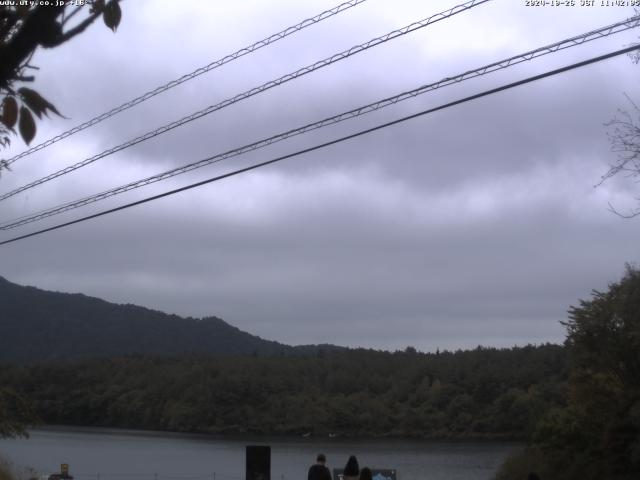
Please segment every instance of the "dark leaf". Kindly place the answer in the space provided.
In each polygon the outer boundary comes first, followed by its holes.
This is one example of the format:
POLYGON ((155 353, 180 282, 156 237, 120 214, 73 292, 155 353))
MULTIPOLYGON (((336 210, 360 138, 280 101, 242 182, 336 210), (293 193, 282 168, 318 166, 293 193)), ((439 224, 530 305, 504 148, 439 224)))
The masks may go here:
POLYGON ((63 116, 58 111, 54 105, 49 102, 34 90, 24 87, 17 90, 25 104, 40 118, 43 113, 47 116, 47 111, 50 110, 59 116, 63 116))
POLYGON ((25 106, 20 107, 19 130, 20 134, 27 145, 32 141, 35 136, 36 131, 36 127, 35 122, 31 113, 25 106))
POLYGON ((118 0, 110 0, 106 5, 103 14, 103 19, 106 26, 111 29, 115 32, 121 20, 121 10, 119 5, 118 0))
POLYGON ((105 1, 103 0, 95 0, 93 4, 91 6, 89 13, 91 14, 102 11, 104 9, 105 1))
POLYGON ((2 122, 9 128, 13 128, 17 121, 18 111, 18 106, 16 101, 14 97, 8 96, 3 100, 2 122))

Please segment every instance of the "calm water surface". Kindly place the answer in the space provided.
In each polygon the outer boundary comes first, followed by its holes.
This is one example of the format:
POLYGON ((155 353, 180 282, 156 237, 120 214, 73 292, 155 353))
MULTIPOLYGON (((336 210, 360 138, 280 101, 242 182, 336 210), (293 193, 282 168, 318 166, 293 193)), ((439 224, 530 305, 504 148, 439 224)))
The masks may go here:
POLYGON ((326 453, 329 467, 343 467, 350 454, 356 454, 361 467, 396 468, 399 480, 482 480, 491 479, 504 458, 519 445, 512 443, 479 442, 388 441, 299 438, 292 439, 272 438, 217 438, 201 436, 100 429, 57 429, 33 431, 29 439, 0 440, 0 454, 17 466, 29 466, 43 473, 58 471, 60 463, 68 463, 75 480, 244 480, 245 445, 271 445, 272 480, 306 480, 307 469, 319 451, 326 453))

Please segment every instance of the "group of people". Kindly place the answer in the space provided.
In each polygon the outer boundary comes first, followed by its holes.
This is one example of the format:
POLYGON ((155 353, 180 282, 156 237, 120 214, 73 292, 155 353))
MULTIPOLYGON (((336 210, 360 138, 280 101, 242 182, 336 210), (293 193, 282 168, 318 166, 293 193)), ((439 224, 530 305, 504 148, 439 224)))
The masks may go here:
MULTIPOLYGON (((360 468, 357 460, 355 456, 351 455, 346 464, 342 476, 342 480, 372 480, 372 472, 370 468, 366 467, 360 468)), ((331 472, 326 465, 326 457, 323 453, 317 454, 316 463, 309 468, 308 476, 308 480, 332 480, 331 472)))

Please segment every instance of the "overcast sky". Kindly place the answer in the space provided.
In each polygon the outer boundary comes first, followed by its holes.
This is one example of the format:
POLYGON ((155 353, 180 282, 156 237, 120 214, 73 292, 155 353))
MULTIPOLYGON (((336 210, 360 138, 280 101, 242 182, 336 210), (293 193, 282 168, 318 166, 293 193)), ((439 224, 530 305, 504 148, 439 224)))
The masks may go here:
MULTIPOLYGON (((184 316, 217 316, 252 334, 290 344, 324 343, 390 349, 411 345, 424 351, 562 341, 567 307, 622 276, 625 262, 639 262, 640 218, 625 221, 607 210, 609 202, 623 212, 632 207, 640 186, 620 177, 593 188, 614 160, 603 124, 629 105, 624 93, 640 102, 640 68, 623 56, 406 122, 372 134, 194 190, 0 248, 0 274, 11 281, 64 292, 79 292, 119 303, 132 303, 184 316)), ((172 168, 425 84, 633 16, 633 8, 609 7, 527 7, 524 0, 495 0, 234 105, 1 203, 0 220, 7 220, 172 168)), ((123 2, 123 22, 115 35, 100 22, 63 47, 39 52, 32 62, 40 66, 35 87, 69 119, 52 118, 39 123, 35 144, 142 93, 337 4, 338 0, 271 0, 231 2, 138 0, 123 2)), ((10 190, 195 111, 350 47, 453 6, 457 1, 369 0, 363 4, 163 94, 127 112, 21 160, 0 178, 0 191, 10 190)), ((435 91, 365 117, 322 130, 70 213, 0 234, 5 239, 294 151, 515 80, 630 45, 640 34, 636 29, 435 91)), ((5 159, 25 149, 16 138, 5 159)))

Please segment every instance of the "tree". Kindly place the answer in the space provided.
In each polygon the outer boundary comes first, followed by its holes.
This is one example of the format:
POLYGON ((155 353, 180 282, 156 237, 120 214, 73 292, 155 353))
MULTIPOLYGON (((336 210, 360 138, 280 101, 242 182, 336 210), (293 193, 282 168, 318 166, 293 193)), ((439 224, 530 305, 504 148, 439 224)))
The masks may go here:
POLYGON ((640 391, 640 269, 627 265, 625 274, 621 281, 611 284, 607 292, 593 291, 591 300, 581 300, 579 306, 569 309, 569 320, 563 323, 567 329, 567 344, 571 353, 574 373, 581 375, 589 375, 600 374, 609 376, 623 389, 625 394, 637 396, 640 391))
MULTIPOLYGON (((36 133, 36 123, 34 115, 39 119, 51 112, 60 115, 56 107, 36 91, 22 84, 35 81, 34 75, 29 73, 38 69, 29 62, 38 47, 54 48, 65 43, 86 30, 98 17, 102 16, 104 23, 115 32, 121 20, 121 12, 118 0, 86 0, 79 2, 53 2, 5 2, 0 7, 0 148, 8 146, 11 140, 10 134, 15 133, 15 126, 24 141, 28 144, 32 141, 36 133)), ((6 162, 0 160, 0 169, 7 168, 6 162)))
POLYGON ((19 436, 28 436, 26 429, 28 426, 39 423, 30 402, 11 388, 0 388, 0 438, 14 437, 19 436))
POLYGON ((640 270, 627 266, 626 273, 620 282, 611 284, 606 292, 594 291, 591 301, 581 301, 579 306, 570 309, 570 319, 566 324, 568 332, 567 342, 573 363, 573 377, 570 384, 571 401, 580 417, 592 428, 587 432, 593 441, 592 446, 598 448, 598 456, 602 461, 602 468, 605 474, 612 477, 633 473, 640 474, 640 270))
MULTIPOLYGON (((599 185, 620 173, 630 178, 640 178, 640 107, 630 97, 626 96, 630 106, 629 110, 619 109, 617 115, 604 125, 609 128, 607 134, 613 152, 617 154, 616 160, 602 177, 599 185)), ((631 209, 627 214, 620 213, 615 207, 609 205, 611 211, 624 218, 632 218, 640 215, 640 206, 631 209)), ((628 55, 635 64, 640 64, 640 50, 636 50, 628 55)), ((640 15, 640 10, 635 10, 636 15, 640 15)), ((636 198, 640 205, 640 197, 636 198)))
MULTIPOLYGON (((613 151, 618 155, 616 160, 602 178, 600 184, 612 177, 620 173, 635 179, 640 178, 640 108, 628 95, 627 98, 631 106, 629 110, 618 110, 618 114, 610 121, 605 124, 609 129, 607 134, 613 151)), ((629 213, 623 214, 610 205, 610 209, 615 213, 625 218, 631 218, 640 215, 640 206, 632 209, 629 213)), ((637 199, 640 204, 640 196, 637 199)))
MULTIPOLYGON (((102 16, 104 23, 115 32, 121 20, 119 0, 84 0, 80 2, 44 2, 3 2, 0 6, 0 148, 7 147, 16 128, 27 145, 32 141, 36 133, 36 123, 34 115, 39 119, 51 112, 60 115, 56 107, 36 91, 23 85, 34 81, 35 77, 26 73, 38 69, 29 62, 38 47, 53 48, 63 44, 85 31, 98 17, 102 16)), ((26 426, 36 420, 28 401, 14 390, 0 388, 0 438, 26 435, 26 426)), ((8 168, 5 160, 0 160, 0 171, 8 168)))
POLYGON ((566 345, 569 351, 570 367, 568 402, 565 408, 554 410, 539 423, 533 439, 534 446, 541 450, 548 463, 547 470, 564 479, 623 479, 640 478, 640 270, 628 265, 625 275, 619 282, 611 284, 606 292, 593 291, 591 300, 584 300, 569 310, 569 320, 563 323, 567 329, 566 345))

